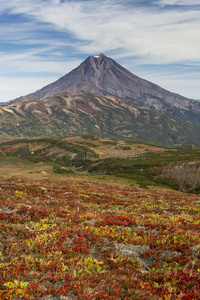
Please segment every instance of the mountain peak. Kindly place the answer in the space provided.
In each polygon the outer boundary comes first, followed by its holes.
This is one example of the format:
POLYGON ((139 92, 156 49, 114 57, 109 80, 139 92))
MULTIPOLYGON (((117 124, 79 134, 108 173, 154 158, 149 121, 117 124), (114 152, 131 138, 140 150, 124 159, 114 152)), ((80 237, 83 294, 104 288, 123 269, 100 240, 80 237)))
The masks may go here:
MULTIPOLYGON (((103 68, 106 68, 107 64, 109 64, 115 61, 113 60, 109 57, 105 55, 102 53, 100 53, 100 54, 92 56, 89 56, 84 62, 83 60, 83 65, 86 61, 86 63, 88 62, 93 64, 93 63, 97 66, 103 64, 103 68)), ((103 72, 103 69, 102 70, 103 72)))
POLYGON ((200 111, 200 102, 188 99, 184 97, 166 90, 153 83, 143 79, 135 75, 116 62, 116 61, 102 53, 88 57, 76 68, 53 83, 48 85, 32 94, 22 98, 13 100, 8 106, 0 109, 0 113, 5 115, 6 123, 8 114, 11 115, 9 120, 14 119, 18 125, 18 120, 21 114, 21 127, 13 127, 12 122, 5 126, 5 132, 22 132, 29 133, 38 128, 38 132, 33 133, 37 136, 38 133, 48 135, 55 130, 55 134, 69 135, 78 133, 82 134, 87 132, 91 134, 98 132, 102 135, 111 136, 117 138, 122 137, 125 139, 144 139, 162 144, 182 144, 184 140, 193 145, 195 144, 194 140, 200 145, 199 133, 200 111), (30 117, 29 131, 24 131, 24 119, 28 123, 30 117), (44 125, 49 118, 51 120, 48 124, 48 129, 44 125), (38 120, 36 127, 31 125, 38 120), (17 120, 12 117, 16 115, 17 120), (154 135, 158 138, 156 141, 154 135), (43 128, 47 131, 43 132, 43 128))
POLYGON ((92 57, 96 58, 107 58, 107 56, 102 53, 99 54, 92 57))
MULTIPOLYGON (((27 96, 34 100, 39 99, 44 99, 52 96, 58 93, 66 92, 70 94, 74 94, 80 91, 88 92, 97 96, 102 96, 110 94, 119 97, 127 99, 137 104, 153 107, 161 111, 169 111, 170 113, 175 109, 181 109, 188 110, 191 105, 197 108, 195 102, 184 97, 166 90, 153 83, 143 79, 135 75, 116 62, 116 61, 100 52, 98 55, 90 56, 83 61, 78 67, 59 79, 55 82, 46 86, 40 90, 27 96)), ((198 111, 200 110, 198 105, 198 111)))

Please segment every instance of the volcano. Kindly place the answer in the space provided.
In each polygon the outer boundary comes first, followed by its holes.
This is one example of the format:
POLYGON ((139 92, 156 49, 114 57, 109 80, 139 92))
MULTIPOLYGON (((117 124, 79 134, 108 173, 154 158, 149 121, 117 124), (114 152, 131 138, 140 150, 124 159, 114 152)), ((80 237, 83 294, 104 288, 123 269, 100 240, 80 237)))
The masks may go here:
POLYGON ((185 97, 166 90, 151 82, 136 76, 112 59, 101 53, 101 54, 89 57, 85 60, 76 68, 56 81, 31 94, 19 98, 0 106, 0 136, 41 137, 58 137, 89 134, 95 135, 106 138, 111 138, 119 140, 129 140, 149 142, 162 146, 200 147, 200 102, 185 97))
POLYGON ((170 92, 151 82, 141 78, 133 74, 111 58, 101 53, 101 54, 89 57, 81 63, 78 67, 56 81, 33 93, 28 95, 32 99, 44 99, 52 96, 58 93, 66 92, 70 94, 74 94, 80 91, 85 91, 97 96, 105 96, 110 94, 119 97, 127 99, 136 104, 152 107, 160 111, 168 112, 174 115, 181 115, 179 114, 190 115, 187 113, 193 111, 196 120, 196 117, 200 122, 200 102, 191 99, 187 99, 186 97, 170 92))

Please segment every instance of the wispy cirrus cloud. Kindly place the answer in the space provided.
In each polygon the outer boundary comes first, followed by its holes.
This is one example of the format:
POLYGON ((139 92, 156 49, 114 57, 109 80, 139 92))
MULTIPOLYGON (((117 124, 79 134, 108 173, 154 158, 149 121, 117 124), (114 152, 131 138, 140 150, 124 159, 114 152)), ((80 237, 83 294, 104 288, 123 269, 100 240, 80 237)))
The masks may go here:
POLYGON ((159 0, 159 2, 158 0, 159 4, 166 5, 182 5, 187 6, 200 5, 200 1, 198 0, 193 0, 187 1, 189 0, 159 0))
MULTIPOLYGON (((142 57, 146 56, 147 60, 151 59, 155 63, 171 62, 189 60, 200 60, 200 44, 199 25, 200 27, 199 11, 191 10, 184 13, 176 9, 168 11, 159 10, 159 7, 131 6, 127 4, 127 1, 101 1, 101 5, 96 1, 66 1, 61 3, 60 1, 31 1, 27 0, 21 1, 15 0, 10 3, 3 1, 2 8, 11 14, 22 14, 33 19, 38 22, 47 24, 56 30, 70 34, 74 38, 80 41, 77 51, 81 51, 87 53, 92 53, 100 50, 109 51, 119 49, 129 55, 135 55, 142 57)), ((156 4, 169 4, 186 3, 186 1, 161 0, 156 4)), ((192 4, 198 2, 192 0, 192 4)))
POLYGON ((12 68, 19 72, 26 73, 42 73, 47 72, 65 74, 69 68, 81 61, 83 57, 101 52, 119 59, 119 63, 125 59, 129 59, 129 70, 133 71, 131 65, 147 65, 190 64, 196 65, 200 63, 200 38, 199 31, 200 25, 199 12, 200 0, 193 0, 189 2, 185 0, 137 0, 133 1, 125 0, 102 0, 101 2, 94 0, 61 1, 57 0, 19 0, 6 1, 1 0, 0 17, 0 36, 0 60, 3 72, 10 73, 12 68), (5 18, 5 22, 1 22, 1 18, 5 18))

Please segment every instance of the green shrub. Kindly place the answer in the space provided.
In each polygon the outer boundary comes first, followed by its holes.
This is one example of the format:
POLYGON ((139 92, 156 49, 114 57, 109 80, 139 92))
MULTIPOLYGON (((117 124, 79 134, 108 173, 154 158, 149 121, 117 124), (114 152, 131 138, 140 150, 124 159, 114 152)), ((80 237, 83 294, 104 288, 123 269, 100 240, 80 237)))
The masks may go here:
POLYGON ((70 174, 75 174, 75 172, 73 170, 64 168, 60 166, 55 166, 54 169, 53 168, 55 174, 67 174, 65 175, 70 174))
POLYGON ((114 145, 118 144, 116 143, 118 142, 108 141, 102 141, 103 144, 114 145))
POLYGON ((82 135, 81 137, 85 139, 99 140, 99 137, 92 135, 88 134, 86 135, 82 135))

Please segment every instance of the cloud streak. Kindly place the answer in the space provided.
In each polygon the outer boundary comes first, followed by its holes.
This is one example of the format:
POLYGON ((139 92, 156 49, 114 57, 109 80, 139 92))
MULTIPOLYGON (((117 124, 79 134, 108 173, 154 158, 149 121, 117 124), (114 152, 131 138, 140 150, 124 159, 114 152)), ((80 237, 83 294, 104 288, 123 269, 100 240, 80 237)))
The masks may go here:
POLYGON ((62 60, 66 60, 66 65, 75 66, 75 62, 81 61, 81 55, 91 55, 101 52, 122 59, 128 58, 136 64, 166 65, 171 64, 200 64, 200 37, 199 33, 200 23, 199 15, 200 7, 200 1, 196 0, 187 1, 181 0, 167 0, 149 1, 147 6, 144 1, 112 0, 102 0, 101 2, 93 0, 80 1, 38 0, 33 1, 27 0, 13 0, 9 2, 2 0, 1 4, 0 15, 16 18, 15 24, 11 22, 8 28, 2 24, 4 30, 0 32, 0 38, 3 43, 10 43, 27 46, 19 48, 20 54, 15 52, 7 54, 0 49, 0 61, 6 73, 6 64, 8 64, 8 72, 14 66, 20 72, 48 72, 63 73, 62 60), (74 65, 70 60, 74 54, 74 65), (22 24, 18 18, 23 19, 22 24), (48 66, 49 60, 53 61, 48 66))
POLYGON ((185 0, 160 0, 159 3, 159 4, 164 5, 174 5, 187 6, 200 5, 200 1, 198 0, 189 0, 191 1, 185 0))
MULTIPOLYGON (((165 63, 190 60, 200 60, 200 41, 199 28, 200 24, 199 11, 193 10, 185 12, 174 9, 174 11, 163 11, 153 7, 148 9, 145 7, 131 7, 124 2, 116 1, 102 1, 100 6, 97 1, 68 1, 61 3, 58 1, 21 1, 15 0, 10 3, 3 1, 3 9, 8 11, 12 14, 22 14, 32 18, 38 22, 49 24, 56 30, 68 33, 73 37, 81 41, 77 50, 86 53, 92 53, 100 50, 109 51, 119 49, 123 50, 125 54, 130 54, 143 57, 146 56, 147 60, 152 60, 156 63, 165 63)), ((156 4, 186 4, 186 1, 178 1, 162 0, 156 4)), ((193 4, 199 1, 192 1, 193 4)))

